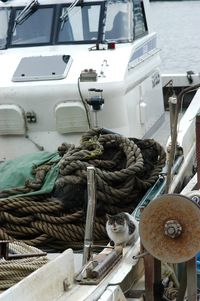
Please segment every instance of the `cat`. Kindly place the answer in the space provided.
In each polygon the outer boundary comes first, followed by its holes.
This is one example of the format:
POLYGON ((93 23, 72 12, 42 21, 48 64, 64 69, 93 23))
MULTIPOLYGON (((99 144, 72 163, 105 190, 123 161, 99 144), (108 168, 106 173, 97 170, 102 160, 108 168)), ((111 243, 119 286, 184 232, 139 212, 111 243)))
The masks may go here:
POLYGON ((107 234, 111 241, 110 245, 116 245, 114 246, 120 245, 124 247, 125 246, 130 244, 135 243, 139 236, 138 227, 138 223, 134 217, 128 213, 124 212, 122 212, 115 215, 112 215, 106 214, 107 219, 106 226, 106 230, 107 234))

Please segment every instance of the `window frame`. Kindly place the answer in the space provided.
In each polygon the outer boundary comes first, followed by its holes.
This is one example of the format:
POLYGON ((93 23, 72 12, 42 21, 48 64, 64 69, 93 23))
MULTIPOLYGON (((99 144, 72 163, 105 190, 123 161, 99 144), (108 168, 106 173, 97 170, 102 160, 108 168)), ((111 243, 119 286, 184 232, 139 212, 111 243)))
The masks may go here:
MULTIPOLYGON (((103 1, 96 1, 94 2, 86 2, 85 1, 84 6, 92 6, 99 5, 100 7, 99 23, 98 32, 98 36, 96 40, 87 40, 63 41, 59 41, 59 37, 60 27, 61 25, 58 19, 56 34, 56 38, 55 41, 56 45, 68 45, 85 44, 89 44, 100 43, 102 40, 103 22, 102 22, 105 6, 105 2, 103 1)), ((60 14, 58 15, 61 15, 61 10, 62 12, 63 7, 66 7, 66 5, 60 5, 60 14)), ((79 5, 75 5, 78 7, 82 6, 80 3, 79 5)), ((87 25, 87 26, 89 30, 89 22, 87 25)))
MULTIPOLYGON (((13 30, 15 22, 16 15, 18 10, 23 10, 24 7, 19 6, 15 7, 12 8, 10 17, 8 34, 7 43, 7 48, 16 48, 27 47, 42 46, 47 45, 51 45, 53 41, 53 29, 55 26, 54 24, 55 22, 56 6, 50 5, 40 5, 42 6, 38 8, 38 10, 41 9, 52 8, 53 10, 51 27, 50 32, 50 38, 48 42, 41 42, 35 43, 37 42, 31 43, 13 44, 12 43, 13 34, 13 30)), ((16 25, 19 26, 21 25, 16 25)))
POLYGON ((134 40, 136 40, 148 34, 148 29, 146 16, 144 6, 143 0, 136 0, 132 0, 133 2, 133 16, 134 20, 133 18, 134 26, 134 40), (136 32, 136 16, 135 12, 136 6, 136 1, 139 3, 140 3, 140 5, 143 17, 143 22, 144 20, 143 24, 145 29, 143 33, 137 35, 136 32))

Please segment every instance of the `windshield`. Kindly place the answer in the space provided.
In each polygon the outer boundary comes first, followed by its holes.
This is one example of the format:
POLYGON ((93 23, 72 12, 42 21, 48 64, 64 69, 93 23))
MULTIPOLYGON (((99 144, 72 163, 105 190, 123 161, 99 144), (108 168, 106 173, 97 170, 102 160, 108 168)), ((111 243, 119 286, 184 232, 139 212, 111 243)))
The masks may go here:
MULTIPOLYGON (((53 14, 53 8, 49 7, 45 8, 43 8, 39 9, 21 24, 14 25, 14 27, 11 36, 11 42, 10 40, 11 45, 35 44, 37 44, 50 43, 51 35, 51 29, 53 14)), ((17 9, 16 12, 16 17, 21 13, 21 9, 17 9)))
POLYGON ((59 4, 49 5, 41 5, 29 15, 25 18, 22 18, 22 22, 16 22, 23 13, 24 7, 17 8, 13 7, 10 11, 6 8, 4 9, 0 9, 0 49, 5 48, 5 44, 7 43, 6 47, 13 47, 41 45, 52 45, 66 43, 74 44, 77 43, 95 43, 99 42, 102 23, 102 17, 104 5, 104 2, 94 2, 90 3, 88 2, 83 5, 77 5, 72 8, 69 6, 59 4), (65 18, 62 18, 63 14, 65 18))
POLYGON ((100 18, 101 8, 100 4, 93 5, 89 4, 85 4, 84 6, 76 6, 71 10, 67 11, 67 7, 62 7, 62 15, 66 14, 65 20, 60 20, 58 39, 58 42, 67 42, 74 41, 78 42, 87 41, 98 41, 99 37, 100 18))
POLYGON ((79 4, 78 0, 68 6, 64 4, 39 5, 37 1, 33 0, 31 10, 29 5, 26 7, 10 7, 0 8, 0 49, 12 47, 21 47, 47 45, 70 44, 89 44, 108 43, 113 41, 116 43, 132 42, 135 38, 147 33, 147 29, 145 23, 145 16, 141 4, 142 0, 112 0, 92 2, 84 2, 79 4))

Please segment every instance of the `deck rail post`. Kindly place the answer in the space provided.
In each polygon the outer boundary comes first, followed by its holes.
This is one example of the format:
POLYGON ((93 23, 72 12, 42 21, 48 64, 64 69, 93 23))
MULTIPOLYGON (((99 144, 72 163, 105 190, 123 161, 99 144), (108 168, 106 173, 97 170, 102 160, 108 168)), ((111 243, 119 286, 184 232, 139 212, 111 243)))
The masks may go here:
POLYGON ((87 184, 88 198, 87 211, 85 229, 84 244, 82 265, 85 265, 90 259, 92 255, 91 252, 91 248, 93 244, 93 229, 95 216, 96 202, 96 192, 95 173, 95 169, 93 166, 89 166, 88 168, 87 166, 87 184))

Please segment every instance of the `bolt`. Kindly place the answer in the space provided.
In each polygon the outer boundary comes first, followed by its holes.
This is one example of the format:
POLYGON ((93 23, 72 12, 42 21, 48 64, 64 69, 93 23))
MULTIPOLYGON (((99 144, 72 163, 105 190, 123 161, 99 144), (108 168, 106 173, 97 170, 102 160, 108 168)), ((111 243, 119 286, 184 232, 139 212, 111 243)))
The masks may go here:
POLYGON ((172 238, 176 238, 181 235, 182 231, 182 227, 178 221, 174 220, 170 220, 166 222, 164 226, 164 234, 172 238))

